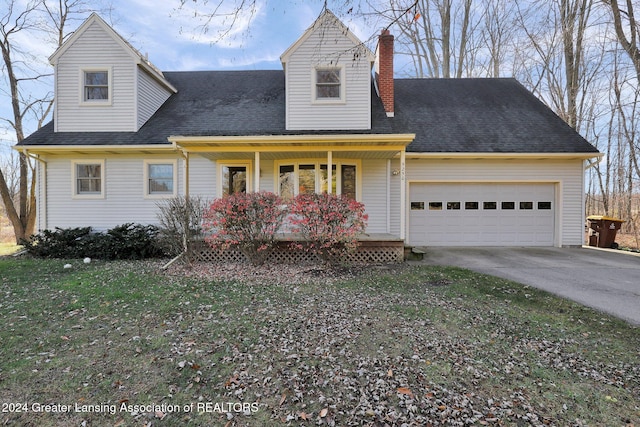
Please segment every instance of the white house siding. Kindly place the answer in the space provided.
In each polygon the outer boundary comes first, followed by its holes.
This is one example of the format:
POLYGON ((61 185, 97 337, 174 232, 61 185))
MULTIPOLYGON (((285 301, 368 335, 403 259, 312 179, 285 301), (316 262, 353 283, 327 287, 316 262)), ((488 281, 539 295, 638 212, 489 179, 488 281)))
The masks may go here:
MULTIPOLYGON (((140 156, 92 156, 86 158, 93 160, 102 158, 105 162, 105 180, 103 184, 104 198, 96 199, 73 198, 72 161, 77 160, 82 161, 80 157, 74 158, 50 157, 45 159, 47 163, 47 224, 40 226, 48 229, 87 226, 91 226, 97 230, 105 230, 128 222, 148 224, 157 224, 157 205, 162 199, 145 198, 144 160, 172 159, 176 157, 140 156)), ((178 163, 177 189, 183 188, 183 169, 181 159, 178 163)))
MULTIPOLYGON (((454 182, 464 183, 483 182, 490 183, 525 182, 552 183, 556 185, 556 213, 558 222, 556 226, 556 246, 578 246, 583 244, 584 218, 582 199, 584 170, 582 160, 490 160, 486 159, 464 160, 407 159, 406 167, 407 190, 412 182, 454 182)), ((391 177, 391 232, 399 236, 400 228, 400 175, 391 177)), ((399 169, 399 161, 393 161, 391 169, 399 169)))
POLYGON ((275 175, 275 160, 260 160, 260 186, 259 191, 275 192, 275 182, 277 182, 275 175))
POLYGON ((137 73, 138 77, 138 86, 137 90, 138 96, 138 100, 137 129, 143 126, 146 122, 160 107, 168 99, 171 94, 145 71, 138 67, 137 73))
POLYGON ((189 194, 192 196, 197 196, 211 200, 216 197, 217 181, 216 162, 198 155, 191 154, 189 160, 189 194))
POLYGON ((291 55, 285 67, 286 78, 287 130, 327 130, 370 129, 371 65, 365 57, 354 60, 353 42, 337 29, 322 27, 301 44, 291 55), (346 98, 344 103, 326 103, 314 102, 313 74, 316 66, 334 66, 338 64, 344 67, 346 98))
POLYGON ((136 131, 135 94, 136 64, 124 48, 106 33, 98 24, 93 23, 81 37, 62 54, 56 67, 56 106, 55 119, 56 131, 62 132, 89 131, 136 131), (100 68, 109 66, 112 73, 112 102, 108 105, 82 105, 82 68, 100 68))
POLYGON ((387 160, 362 160, 362 166, 361 201, 365 206, 365 210, 368 216, 368 220, 367 233, 388 233, 387 208, 388 203, 387 190, 387 160))

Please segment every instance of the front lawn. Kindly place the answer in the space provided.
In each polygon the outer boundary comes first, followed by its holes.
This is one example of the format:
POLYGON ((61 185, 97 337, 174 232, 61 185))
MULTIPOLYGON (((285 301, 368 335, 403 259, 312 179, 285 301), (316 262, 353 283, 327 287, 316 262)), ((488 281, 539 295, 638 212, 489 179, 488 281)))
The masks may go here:
POLYGON ((329 274, 315 269, 275 267, 262 271, 247 267, 160 271, 161 262, 71 262, 72 268, 64 268, 65 260, 0 259, 0 424, 20 426, 171 426, 370 425, 374 426, 487 425, 623 426, 637 424, 640 417, 640 330, 608 316, 525 286, 461 269, 405 265, 397 267, 344 270, 329 274))

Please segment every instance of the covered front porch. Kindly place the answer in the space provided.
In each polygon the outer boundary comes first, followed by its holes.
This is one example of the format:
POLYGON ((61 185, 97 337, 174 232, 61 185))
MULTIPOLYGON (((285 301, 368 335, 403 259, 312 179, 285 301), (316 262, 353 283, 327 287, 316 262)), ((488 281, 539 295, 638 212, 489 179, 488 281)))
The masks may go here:
POLYGON ((183 191, 185 195, 200 195, 216 198, 239 191, 244 192, 266 191, 275 193, 288 200, 302 193, 321 193, 338 194, 352 198, 364 204, 369 218, 368 233, 384 233, 393 234, 400 239, 405 239, 406 205, 405 147, 414 139, 414 134, 342 134, 338 135, 216 136, 171 136, 169 140, 184 159, 184 174, 183 191), (400 196, 400 215, 391 216, 391 194, 400 196), (203 186, 202 181, 215 181, 215 188, 203 186), (391 169, 392 158, 397 166, 391 169), (202 173, 206 168, 208 176, 202 173))
MULTIPOLYGON (((223 136, 173 136, 169 139, 184 158, 185 170, 184 190, 186 195, 192 194, 192 188, 198 184, 190 181, 198 174, 192 172, 192 168, 202 168, 203 157, 216 167, 216 198, 238 191, 267 191, 276 193, 286 200, 304 192, 323 192, 351 197, 363 203, 370 219, 366 234, 359 236, 359 250, 344 262, 353 263, 388 263, 401 262, 404 256, 406 188, 405 169, 405 148, 414 138, 413 134, 347 134, 331 135, 223 136), (390 192, 400 195, 401 215, 393 220, 400 223, 399 232, 391 232, 390 192), (400 168, 391 169, 391 159, 399 160, 400 168), (392 175, 398 182, 391 187, 392 175)), ((291 241, 298 239, 296 235, 285 232, 279 236, 280 243, 267 262, 276 263, 313 263, 313 255, 291 249, 291 241)), ((196 256, 203 261, 243 262, 245 257, 238 251, 213 251, 204 243, 196 256)))

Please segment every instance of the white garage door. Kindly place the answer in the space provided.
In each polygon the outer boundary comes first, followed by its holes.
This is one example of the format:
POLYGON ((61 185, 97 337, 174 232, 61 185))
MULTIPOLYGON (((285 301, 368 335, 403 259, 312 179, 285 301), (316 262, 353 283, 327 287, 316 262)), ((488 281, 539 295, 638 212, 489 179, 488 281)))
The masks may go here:
POLYGON ((553 184, 494 183, 470 184, 444 183, 413 183, 410 187, 409 243, 413 245, 447 246, 554 246, 555 192, 553 184))

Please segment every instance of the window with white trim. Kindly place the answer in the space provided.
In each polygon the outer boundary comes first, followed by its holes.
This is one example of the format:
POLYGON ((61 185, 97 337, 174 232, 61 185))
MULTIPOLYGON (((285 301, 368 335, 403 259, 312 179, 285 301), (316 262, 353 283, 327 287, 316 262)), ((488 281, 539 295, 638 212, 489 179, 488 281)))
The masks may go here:
POLYGON ((149 161, 147 160, 144 162, 145 196, 150 197, 173 197, 176 193, 176 174, 177 164, 175 160, 157 160, 149 161))
POLYGON ((107 68, 100 68, 96 69, 82 69, 82 92, 81 99, 83 103, 92 104, 92 103, 101 104, 110 103, 111 99, 111 71, 107 68))
POLYGON ((314 77, 314 83, 315 89, 314 100, 317 101, 344 101, 344 76, 343 67, 319 67, 315 68, 314 77))
POLYGON ((88 160, 84 161, 76 161, 72 162, 73 178, 73 194, 75 197, 94 198, 100 198, 104 197, 104 160, 88 160))
POLYGON ((354 199, 358 199, 359 166, 358 162, 346 162, 338 161, 332 165, 331 181, 329 185, 328 169, 327 164, 320 161, 302 161, 296 162, 284 161, 277 163, 278 178, 276 192, 286 200, 291 199, 299 194, 321 193, 326 192, 331 184, 331 193, 342 195, 354 199))

